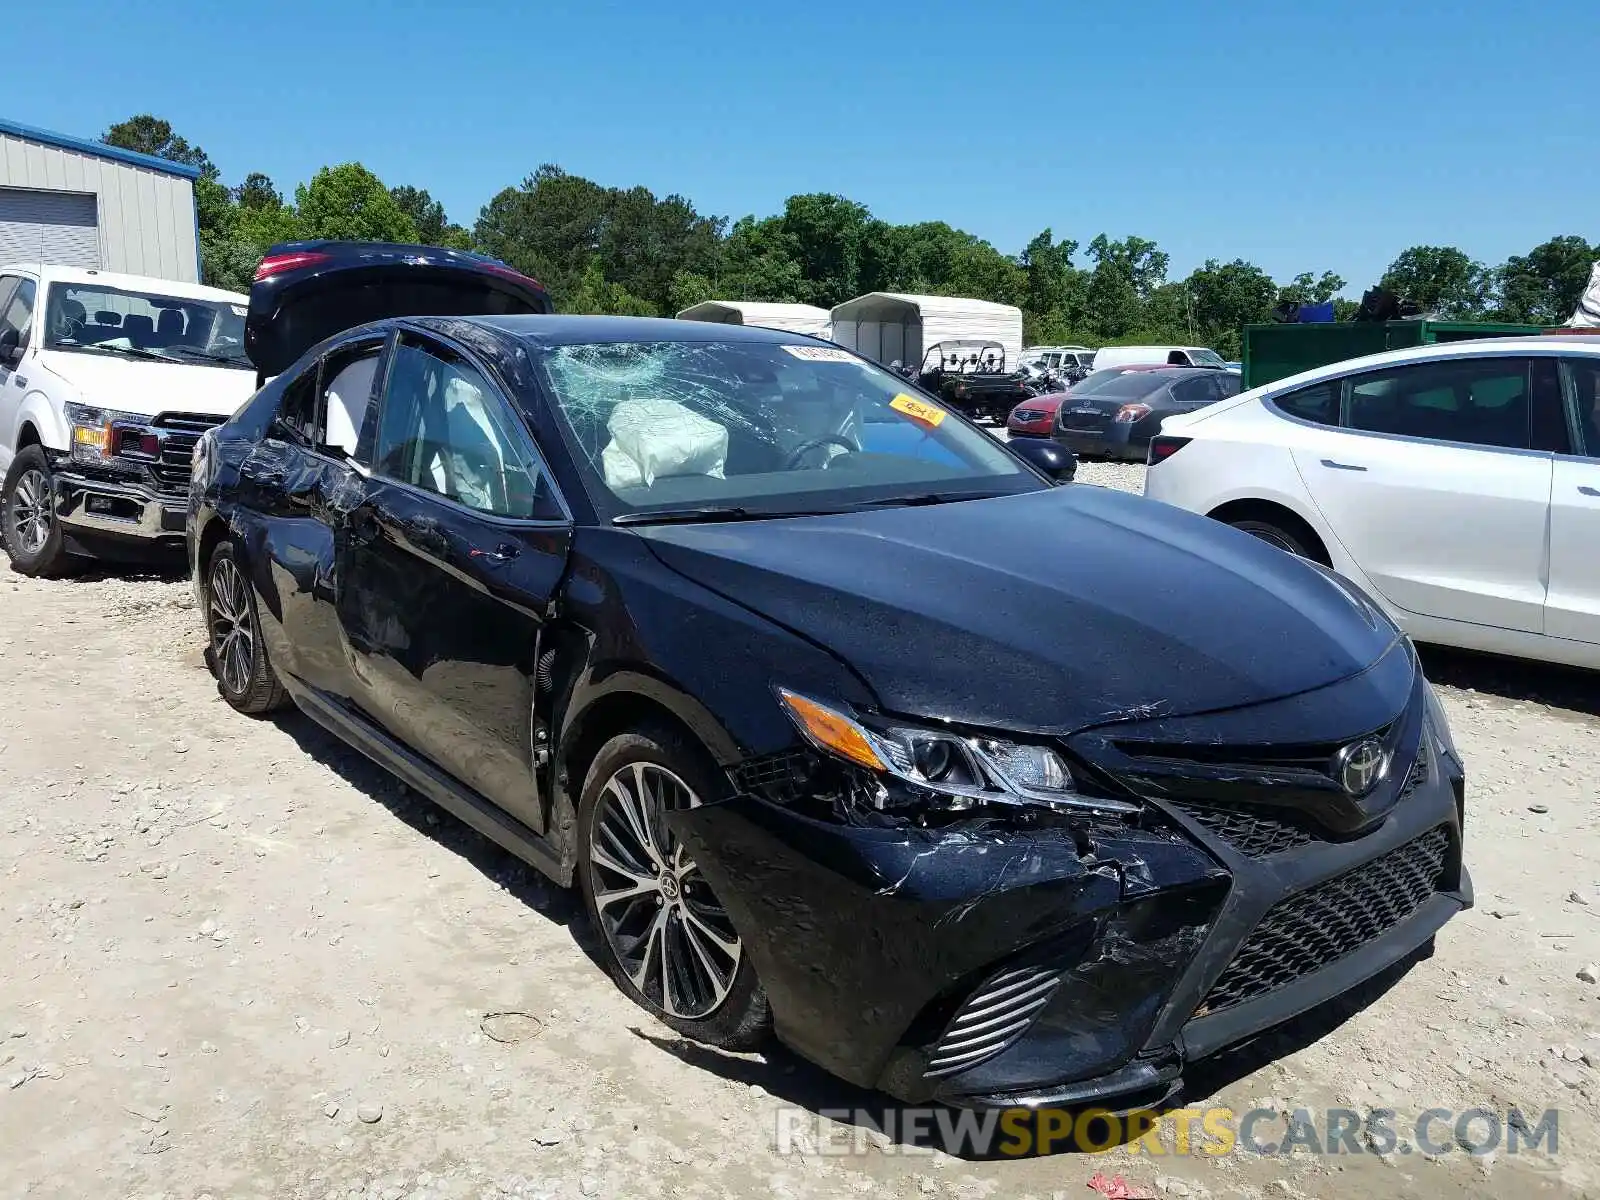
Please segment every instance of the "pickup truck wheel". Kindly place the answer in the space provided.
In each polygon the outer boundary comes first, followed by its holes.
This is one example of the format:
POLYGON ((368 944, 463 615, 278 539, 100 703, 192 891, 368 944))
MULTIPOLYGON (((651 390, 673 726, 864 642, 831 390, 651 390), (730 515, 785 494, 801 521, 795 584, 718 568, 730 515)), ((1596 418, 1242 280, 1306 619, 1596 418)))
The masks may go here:
POLYGON ((205 591, 206 623, 210 638, 206 659, 218 683, 219 694, 236 710, 251 715, 261 715, 285 707, 289 698, 270 663, 262 639, 253 589, 237 563, 232 545, 225 541, 213 552, 207 574, 205 591))
POLYGON ((733 1051, 759 1048, 771 1028, 770 1007, 739 934, 710 884, 665 820, 666 811, 697 806, 703 797, 716 796, 716 769, 698 745, 664 723, 649 722, 605 742, 590 765, 580 798, 578 884, 600 943, 600 955, 620 990, 663 1023, 696 1040, 733 1051))
POLYGON ((16 455, 0 490, 0 535, 14 571, 33 577, 48 578, 63 574, 72 561, 63 546, 63 534, 55 515, 51 466, 42 446, 34 445, 25 448, 16 455))

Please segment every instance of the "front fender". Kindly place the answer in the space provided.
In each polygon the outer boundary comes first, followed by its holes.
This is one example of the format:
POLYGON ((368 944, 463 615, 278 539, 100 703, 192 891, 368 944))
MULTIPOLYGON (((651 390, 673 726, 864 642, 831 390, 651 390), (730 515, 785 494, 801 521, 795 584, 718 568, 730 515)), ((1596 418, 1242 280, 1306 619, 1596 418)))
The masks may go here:
POLYGON ((12 428, 6 431, 9 446, 19 446, 23 429, 31 425, 47 449, 62 453, 70 451, 70 434, 61 406, 43 391, 35 387, 25 394, 12 428))

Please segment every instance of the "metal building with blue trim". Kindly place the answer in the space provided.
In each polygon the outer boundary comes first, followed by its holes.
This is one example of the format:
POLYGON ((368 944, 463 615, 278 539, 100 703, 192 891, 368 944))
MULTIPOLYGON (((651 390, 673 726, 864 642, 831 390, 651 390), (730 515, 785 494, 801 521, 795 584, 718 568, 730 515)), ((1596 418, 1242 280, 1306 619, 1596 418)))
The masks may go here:
POLYGON ((190 282, 200 281, 200 254, 194 192, 198 169, 155 157, 31 127, 0 117, 0 263, 54 263, 190 282))

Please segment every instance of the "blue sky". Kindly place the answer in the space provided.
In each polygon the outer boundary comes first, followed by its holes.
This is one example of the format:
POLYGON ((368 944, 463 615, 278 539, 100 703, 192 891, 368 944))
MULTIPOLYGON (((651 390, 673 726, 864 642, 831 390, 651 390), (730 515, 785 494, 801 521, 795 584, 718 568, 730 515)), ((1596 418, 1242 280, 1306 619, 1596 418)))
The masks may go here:
POLYGON ((1600 239, 1592 67, 1600 56, 1600 21, 1586 0, 1551 0, 1526 14, 1485 0, 1368 5, 1130 0, 1088 6, 1029 0, 898 3, 622 0, 563 2, 280 0, 248 5, 173 0, 131 8, 57 0, 8 11, 9 79, 0 112, 16 121, 88 137, 136 111, 160 114, 213 157, 229 183, 262 169, 288 193, 321 165, 359 159, 389 183, 424 186, 466 225, 491 196, 548 160, 604 183, 686 194, 703 213, 767 215, 794 191, 842 192, 892 222, 943 219, 1013 253, 1044 226, 1086 244, 1098 232, 1151 237, 1170 253, 1175 278, 1209 257, 1252 259, 1277 277, 1333 268, 1359 293, 1400 249, 1416 243, 1455 244, 1492 263, 1562 232, 1600 239))

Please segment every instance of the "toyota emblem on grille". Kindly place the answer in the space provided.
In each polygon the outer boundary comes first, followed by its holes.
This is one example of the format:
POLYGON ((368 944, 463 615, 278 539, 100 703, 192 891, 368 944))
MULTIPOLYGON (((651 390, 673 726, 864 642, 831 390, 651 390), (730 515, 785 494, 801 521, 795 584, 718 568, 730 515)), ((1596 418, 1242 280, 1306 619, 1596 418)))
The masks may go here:
POLYGON ((1388 755, 1378 739, 1368 738, 1342 747, 1334 757, 1334 774, 1344 791, 1353 798, 1360 798, 1370 792, 1387 771, 1388 755))

